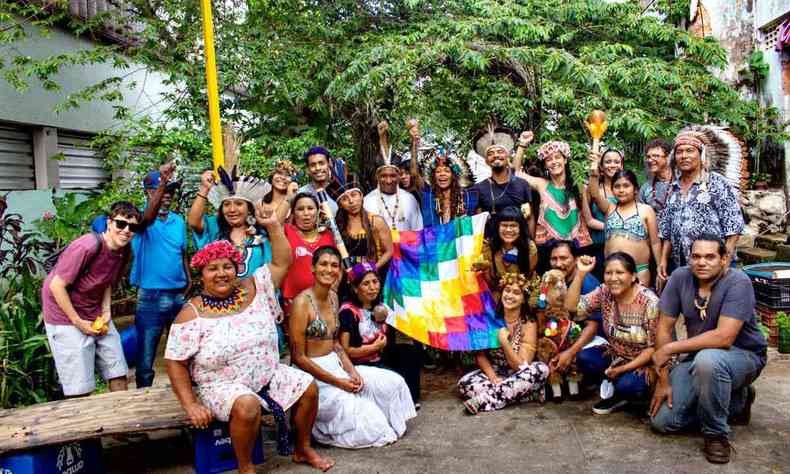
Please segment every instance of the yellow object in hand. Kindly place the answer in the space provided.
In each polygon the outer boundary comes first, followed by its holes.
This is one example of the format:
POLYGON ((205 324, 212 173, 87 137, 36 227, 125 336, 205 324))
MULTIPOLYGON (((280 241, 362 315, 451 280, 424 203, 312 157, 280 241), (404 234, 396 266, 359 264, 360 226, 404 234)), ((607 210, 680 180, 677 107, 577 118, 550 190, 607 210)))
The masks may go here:
POLYGON ((585 125, 593 139, 598 141, 603 136, 607 129, 608 125, 605 112, 598 110, 593 110, 588 116, 585 125))
POLYGON ((106 332, 109 330, 109 326, 107 322, 104 321, 103 317, 100 316, 95 319, 91 325, 91 328, 96 331, 101 332, 106 332))

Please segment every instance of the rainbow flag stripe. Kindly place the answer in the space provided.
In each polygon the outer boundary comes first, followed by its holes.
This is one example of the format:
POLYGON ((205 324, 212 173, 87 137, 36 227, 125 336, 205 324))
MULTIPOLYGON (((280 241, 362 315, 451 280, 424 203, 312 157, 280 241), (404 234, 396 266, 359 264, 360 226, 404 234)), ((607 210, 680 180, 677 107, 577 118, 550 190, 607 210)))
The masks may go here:
POLYGON ((446 224, 432 226, 420 231, 393 231, 394 250, 383 294, 384 301, 392 310, 387 322, 401 332, 423 343, 439 349, 454 351, 480 350, 499 347, 497 333, 504 323, 496 316, 493 298, 482 276, 470 270, 472 263, 482 252, 484 229, 488 213, 458 218, 446 224))

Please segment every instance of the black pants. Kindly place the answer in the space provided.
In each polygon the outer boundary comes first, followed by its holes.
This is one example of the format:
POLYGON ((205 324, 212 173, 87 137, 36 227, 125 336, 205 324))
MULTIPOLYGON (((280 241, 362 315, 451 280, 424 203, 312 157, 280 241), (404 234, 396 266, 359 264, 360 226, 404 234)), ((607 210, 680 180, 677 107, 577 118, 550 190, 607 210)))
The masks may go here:
POLYGON ((419 402, 421 389, 420 384, 421 373, 423 365, 423 345, 415 341, 413 344, 391 344, 390 349, 386 365, 391 369, 403 377, 409 389, 413 402, 415 403, 419 402))

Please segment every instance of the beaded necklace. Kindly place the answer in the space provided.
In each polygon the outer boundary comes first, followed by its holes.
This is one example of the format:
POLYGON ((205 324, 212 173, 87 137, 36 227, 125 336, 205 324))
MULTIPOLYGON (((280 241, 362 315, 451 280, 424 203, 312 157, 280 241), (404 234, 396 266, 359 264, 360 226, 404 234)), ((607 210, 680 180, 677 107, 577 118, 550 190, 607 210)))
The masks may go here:
POLYGON ((232 314, 238 312, 244 301, 247 293, 246 289, 238 285, 229 296, 225 298, 218 298, 202 293, 200 306, 202 311, 210 312, 223 315, 232 314))
POLYGON ((379 196, 380 202, 391 221, 391 226, 392 230, 396 230, 396 225, 399 208, 399 194, 396 188, 395 197, 395 202, 394 211, 391 212, 385 201, 383 197, 383 193, 379 190, 379 196))

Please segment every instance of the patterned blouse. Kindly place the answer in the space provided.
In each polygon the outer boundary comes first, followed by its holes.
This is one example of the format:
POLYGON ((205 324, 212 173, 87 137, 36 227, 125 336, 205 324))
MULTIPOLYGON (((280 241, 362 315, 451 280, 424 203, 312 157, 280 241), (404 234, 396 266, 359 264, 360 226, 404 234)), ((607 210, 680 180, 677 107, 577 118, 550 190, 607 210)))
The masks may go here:
POLYGON ((704 233, 716 233, 723 239, 729 236, 742 234, 744 227, 744 221, 736 194, 725 178, 714 172, 710 172, 707 184, 695 181, 684 197, 681 192, 678 178, 672 183, 672 192, 665 207, 659 217, 659 237, 663 240, 670 240, 672 258, 676 267, 686 265, 693 241, 704 233))
POLYGON ((603 330, 611 349, 612 355, 628 360, 632 360, 640 354, 643 350, 654 346, 658 311, 658 298, 653 291, 637 283, 637 293, 632 303, 618 305, 606 285, 602 285, 592 292, 582 296, 578 304, 577 313, 578 317, 585 317, 597 311, 602 313, 603 330))
POLYGON ((590 245, 592 241, 586 223, 582 217, 574 199, 566 194, 564 190, 556 188, 550 181, 544 191, 540 192, 540 206, 537 220, 535 240, 538 245, 544 245, 550 240, 574 240, 582 247, 590 245))

